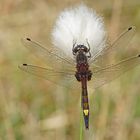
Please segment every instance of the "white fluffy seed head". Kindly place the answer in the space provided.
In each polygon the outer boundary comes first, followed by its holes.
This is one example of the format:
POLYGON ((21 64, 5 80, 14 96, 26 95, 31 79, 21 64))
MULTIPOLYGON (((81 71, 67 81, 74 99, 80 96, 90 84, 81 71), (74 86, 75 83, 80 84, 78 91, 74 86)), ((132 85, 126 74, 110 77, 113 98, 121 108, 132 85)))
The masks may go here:
POLYGON ((73 57, 72 52, 72 48, 74 43, 76 42, 76 45, 80 45, 79 44, 87 46, 87 40, 90 45, 91 51, 91 55, 94 56, 95 56, 96 53, 101 51, 105 46, 106 38, 106 34, 102 18, 97 15, 96 12, 91 9, 90 9, 84 5, 81 5, 77 7, 64 10, 59 16, 53 29, 52 34, 52 41, 54 45, 62 50, 68 55, 71 57, 73 57))

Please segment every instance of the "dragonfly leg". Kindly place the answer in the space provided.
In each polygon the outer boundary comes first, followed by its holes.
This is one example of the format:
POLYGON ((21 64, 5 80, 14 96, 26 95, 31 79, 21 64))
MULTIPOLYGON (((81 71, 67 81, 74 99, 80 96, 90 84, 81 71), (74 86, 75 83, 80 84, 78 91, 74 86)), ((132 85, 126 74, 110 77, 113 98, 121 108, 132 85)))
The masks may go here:
POLYGON ((88 47, 88 53, 90 50, 90 45, 88 41, 88 39, 86 39, 86 40, 88 47))
POLYGON ((90 54, 86 57, 91 58, 90 47, 90 45, 87 38, 86 40, 88 47, 88 54, 90 54))
POLYGON ((81 79, 81 78, 78 72, 76 72, 75 76, 78 82, 79 81, 80 83, 81 79))
POLYGON ((76 42, 77 41, 73 40, 73 45, 72 52, 74 56, 75 54, 74 50, 76 43, 76 42))
POLYGON ((89 70, 87 74, 88 81, 90 81, 92 77, 92 72, 89 70))

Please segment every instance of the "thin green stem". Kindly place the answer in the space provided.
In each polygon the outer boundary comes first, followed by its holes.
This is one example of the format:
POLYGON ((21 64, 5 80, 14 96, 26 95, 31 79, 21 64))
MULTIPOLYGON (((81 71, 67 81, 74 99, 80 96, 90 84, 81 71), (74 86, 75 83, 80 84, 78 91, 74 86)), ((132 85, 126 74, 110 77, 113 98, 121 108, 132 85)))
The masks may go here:
POLYGON ((80 140, 83 140, 83 112, 81 108, 80 119, 80 140))

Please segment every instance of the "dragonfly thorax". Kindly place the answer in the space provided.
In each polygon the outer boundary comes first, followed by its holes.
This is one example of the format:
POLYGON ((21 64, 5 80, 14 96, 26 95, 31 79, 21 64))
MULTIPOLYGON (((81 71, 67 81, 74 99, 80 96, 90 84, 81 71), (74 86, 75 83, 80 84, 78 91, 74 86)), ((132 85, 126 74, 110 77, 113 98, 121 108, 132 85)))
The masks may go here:
POLYGON ((89 69, 88 61, 86 60, 88 60, 88 56, 87 55, 83 50, 79 50, 76 55, 76 60, 77 66, 76 64, 77 71, 75 75, 76 79, 79 81, 81 81, 83 77, 84 78, 85 78, 89 81, 91 78, 92 74, 90 70, 89 69))
POLYGON ((82 51, 81 50, 77 53, 76 58, 76 60, 77 64, 86 63, 87 63, 87 58, 86 54, 82 51))

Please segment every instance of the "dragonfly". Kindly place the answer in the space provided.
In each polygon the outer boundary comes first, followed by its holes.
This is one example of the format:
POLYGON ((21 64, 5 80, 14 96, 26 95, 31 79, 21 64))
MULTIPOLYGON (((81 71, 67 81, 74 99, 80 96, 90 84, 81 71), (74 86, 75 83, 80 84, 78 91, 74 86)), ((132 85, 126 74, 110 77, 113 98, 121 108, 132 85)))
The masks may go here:
POLYGON ((70 83, 74 83, 72 85, 76 87, 80 85, 81 89, 81 104, 85 126, 86 129, 89 129, 89 116, 90 112, 89 108, 88 91, 88 84, 92 88, 98 88, 105 84, 110 82, 115 79, 121 75, 125 72, 137 66, 140 62, 140 54, 138 54, 138 48, 134 51, 128 44, 131 39, 134 36, 136 28, 133 26, 126 29, 112 44, 108 44, 103 50, 99 51, 93 56, 91 55, 90 46, 87 39, 87 45, 73 43, 73 46, 71 51, 73 58, 66 55, 61 49, 54 47, 49 48, 45 47, 34 41, 29 38, 22 39, 22 42, 31 52, 36 54, 42 58, 47 61, 46 67, 42 67, 34 65, 28 64, 23 64, 19 65, 19 68, 24 71, 32 74, 46 79, 59 85, 66 86, 70 83), (66 82, 58 80, 55 78, 65 79, 66 82), (113 57, 119 59, 114 59, 114 61, 111 61, 113 57))

